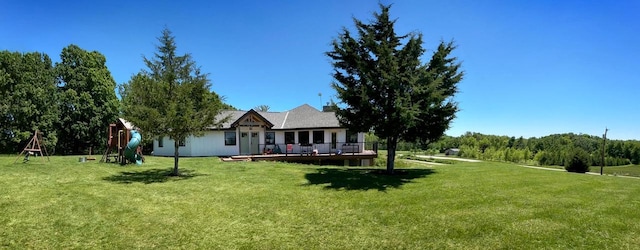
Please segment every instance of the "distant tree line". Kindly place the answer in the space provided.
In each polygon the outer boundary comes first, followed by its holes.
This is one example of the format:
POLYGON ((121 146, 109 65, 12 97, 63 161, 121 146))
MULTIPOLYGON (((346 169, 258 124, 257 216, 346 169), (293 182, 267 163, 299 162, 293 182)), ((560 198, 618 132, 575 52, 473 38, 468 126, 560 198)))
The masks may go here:
MULTIPOLYGON (((534 137, 530 138, 489 135, 478 133, 468 132, 458 137, 444 136, 439 140, 428 144, 402 143, 398 146, 404 150, 420 149, 433 153, 443 153, 450 148, 456 148, 460 149, 459 155, 463 157, 485 160, 511 162, 525 164, 552 165, 565 166, 574 158, 578 157, 591 166, 599 166, 602 161, 602 154, 603 138, 591 135, 570 133, 562 134, 555 134, 538 138, 534 137)), ((616 166, 632 164, 640 164, 640 141, 634 140, 607 140, 605 148, 605 166, 616 166)))
POLYGON ((51 58, 46 54, 38 52, 23 53, 19 52, 0 51, 0 128, 0 153, 14 153, 20 151, 37 130, 43 133, 45 145, 50 153, 69 154, 77 154, 86 153, 90 147, 103 146, 106 141, 105 135, 106 127, 118 117, 119 103, 115 93, 116 84, 105 64, 106 57, 97 51, 86 51, 75 45, 69 45, 63 49, 60 55, 61 62, 53 64, 51 58))

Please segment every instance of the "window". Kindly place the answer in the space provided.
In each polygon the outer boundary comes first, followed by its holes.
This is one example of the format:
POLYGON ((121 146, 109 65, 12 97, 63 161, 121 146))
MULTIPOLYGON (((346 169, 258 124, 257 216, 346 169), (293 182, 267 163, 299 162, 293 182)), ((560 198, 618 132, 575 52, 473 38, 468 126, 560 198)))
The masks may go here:
POLYGON ((346 142, 349 143, 357 143, 358 141, 358 133, 356 132, 352 132, 347 130, 346 133, 346 142))
POLYGON ((309 131, 299 131, 298 134, 298 141, 301 145, 305 145, 309 144, 309 131))
POLYGON ((331 149, 336 149, 337 135, 337 133, 336 132, 332 132, 331 135, 331 149))
POLYGON ((158 140, 158 147, 163 147, 163 137, 159 137, 158 140))
POLYGON ((266 132, 265 135, 265 144, 271 145, 275 144, 275 132, 266 132))
POLYGON ((230 145, 236 145, 236 132, 226 132, 224 133, 225 139, 225 145, 229 146, 230 145))
POLYGON ((323 144, 324 142, 324 131, 313 131, 313 143, 316 144, 323 144))
POLYGON ((180 139, 178 143, 180 147, 184 147, 186 144, 186 140, 184 139, 180 139))
POLYGON ((285 143, 288 144, 295 144, 295 137, 294 132, 285 132, 285 143))

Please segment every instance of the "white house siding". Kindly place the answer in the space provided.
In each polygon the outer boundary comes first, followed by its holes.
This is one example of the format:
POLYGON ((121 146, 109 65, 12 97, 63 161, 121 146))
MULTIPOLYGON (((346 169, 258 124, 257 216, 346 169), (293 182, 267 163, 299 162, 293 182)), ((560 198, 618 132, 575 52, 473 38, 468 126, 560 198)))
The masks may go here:
MULTIPOLYGON (((333 153, 338 152, 336 151, 340 149, 341 142, 342 140, 339 138, 344 138, 346 131, 345 129, 328 129, 324 130, 324 144, 318 146, 319 153, 329 153, 329 152, 333 153), (336 134, 336 148, 334 149, 331 148, 331 134, 335 132, 336 134)), ((312 131, 309 133, 313 133, 313 129, 312 131)), ((319 130, 314 130, 317 131, 319 130)))
POLYGON ((199 137, 190 137, 189 140, 191 147, 191 156, 224 156, 237 155, 239 154, 238 139, 239 137, 236 131, 236 145, 231 145, 229 146, 225 145, 225 140, 224 135, 225 131, 207 131, 203 136, 199 137))
MULTIPOLYGON (((164 156, 173 156, 174 154, 174 140, 173 140, 168 137, 164 137, 163 140, 163 147, 159 147, 158 142, 158 140, 154 140, 154 146, 153 155, 164 156)), ((191 145, 189 141, 190 137, 185 142, 185 146, 180 146, 179 149, 179 155, 182 156, 191 156, 191 145)))
MULTIPOLYGON (((180 156, 224 156, 239 155, 240 143, 240 135, 238 130, 249 132, 248 128, 236 129, 236 145, 225 146, 224 130, 207 131, 202 137, 188 137, 184 147, 179 147, 180 156)), ((350 146, 344 146, 346 143, 346 129, 324 129, 324 144, 313 146, 321 153, 334 153, 338 150, 342 150, 342 152, 347 153, 353 152, 355 148, 350 146), (330 149, 331 135, 332 132, 337 132, 337 142, 336 149, 330 149)), ((292 152, 299 153, 301 149, 299 145, 298 131, 308 131, 310 136, 309 141, 312 142, 313 136, 313 131, 319 131, 311 129, 309 130, 269 130, 269 132, 275 132, 275 143, 280 146, 283 153, 286 149, 286 145, 284 139, 285 132, 294 132, 295 141, 292 152)), ((173 144, 175 142, 167 137, 163 138, 164 147, 158 147, 158 140, 154 140, 154 155, 163 156, 173 156, 174 152, 173 144)), ((265 129, 253 128, 251 132, 259 132, 260 151, 264 148, 265 129)), ((358 133, 358 152, 364 152, 364 133, 358 133)))
POLYGON ((284 131, 272 131, 275 132, 275 143, 278 144, 284 144, 285 139, 284 135, 284 131))
MULTIPOLYGON (((185 146, 178 147, 180 156, 221 156, 238 155, 239 153, 238 135, 236 135, 236 145, 226 146, 224 138, 224 131, 209 131, 200 137, 189 136, 186 140, 185 146)), ((154 149, 153 154, 159 156, 174 156, 174 141, 165 136, 163 139, 163 147, 159 147, 157 140, 154 140, 154 149)))
POLYGON ((162 139, 163 143, 163 147, 159 147, 159 140, 154 140, 153 145, 153 155, 166 156, 170 155, 169 154, 173 155, 173 146, 168 144, 168 142, 166 138, 164 138, 162 139))

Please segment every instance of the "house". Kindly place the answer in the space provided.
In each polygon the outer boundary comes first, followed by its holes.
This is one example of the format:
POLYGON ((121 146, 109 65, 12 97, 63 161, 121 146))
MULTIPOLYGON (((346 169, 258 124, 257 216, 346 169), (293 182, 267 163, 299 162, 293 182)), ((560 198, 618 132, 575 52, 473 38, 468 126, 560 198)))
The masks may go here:
POLYGON ((449 156, 450 155, 457 156, 459 153, 461 151, 457 148, 450 148, 445 151, 445 155, 449 156))
MULTIPOLYGON (((305 104, 291 110, 283 112, 259 112, 254 110, 244 111, 223 111, 217 119, 228 117, 227 121, 219 127, 211 127, 203 136, 197 137, 192 136, 179 143, 179 155, 184 156, 235 156, 239 155, 254 156, 263 155, 310 156, 333 156, 350 155, 353 161, 355 155, 367 155, 356 159, 372 159, 378 155, 370 150, 372 146, 365 143, 364 133, 351 132, 340 126, 336 114, 328 109, 320 111, 307 104, 305 104)), ((167 137, 154 139, 154 155, 167 156, 174 156, 174 141, 167 137)), ((369 161, 363 164, 371 164, 369 161)))

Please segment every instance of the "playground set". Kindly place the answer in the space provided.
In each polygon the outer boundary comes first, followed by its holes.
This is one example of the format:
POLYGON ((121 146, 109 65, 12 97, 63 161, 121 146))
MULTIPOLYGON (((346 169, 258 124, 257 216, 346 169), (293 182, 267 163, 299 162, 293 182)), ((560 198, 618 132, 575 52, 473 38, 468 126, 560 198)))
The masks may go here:
POLYGON ((110 124, 107 132, 108 138, 107 143, 107 147, 100 161, 101 162, 116 162, 121 164, 134 163, 141 165, 144 160, 140 143, 142 138, 137 128, 135 128, 132 124, 121 118, 118 118, 116 122, 110 124))
POLYGON ((43 162, 45 161, 43 156, 47 156, 47 161, 50 161, 45 145, 43 144, 43 140, 42 133, 38 130, 36 130, 32 138, 18 156, 14 162, 14 163, 24 154, 23 164, 29 161, 32 155, 41 157, 43 162))

